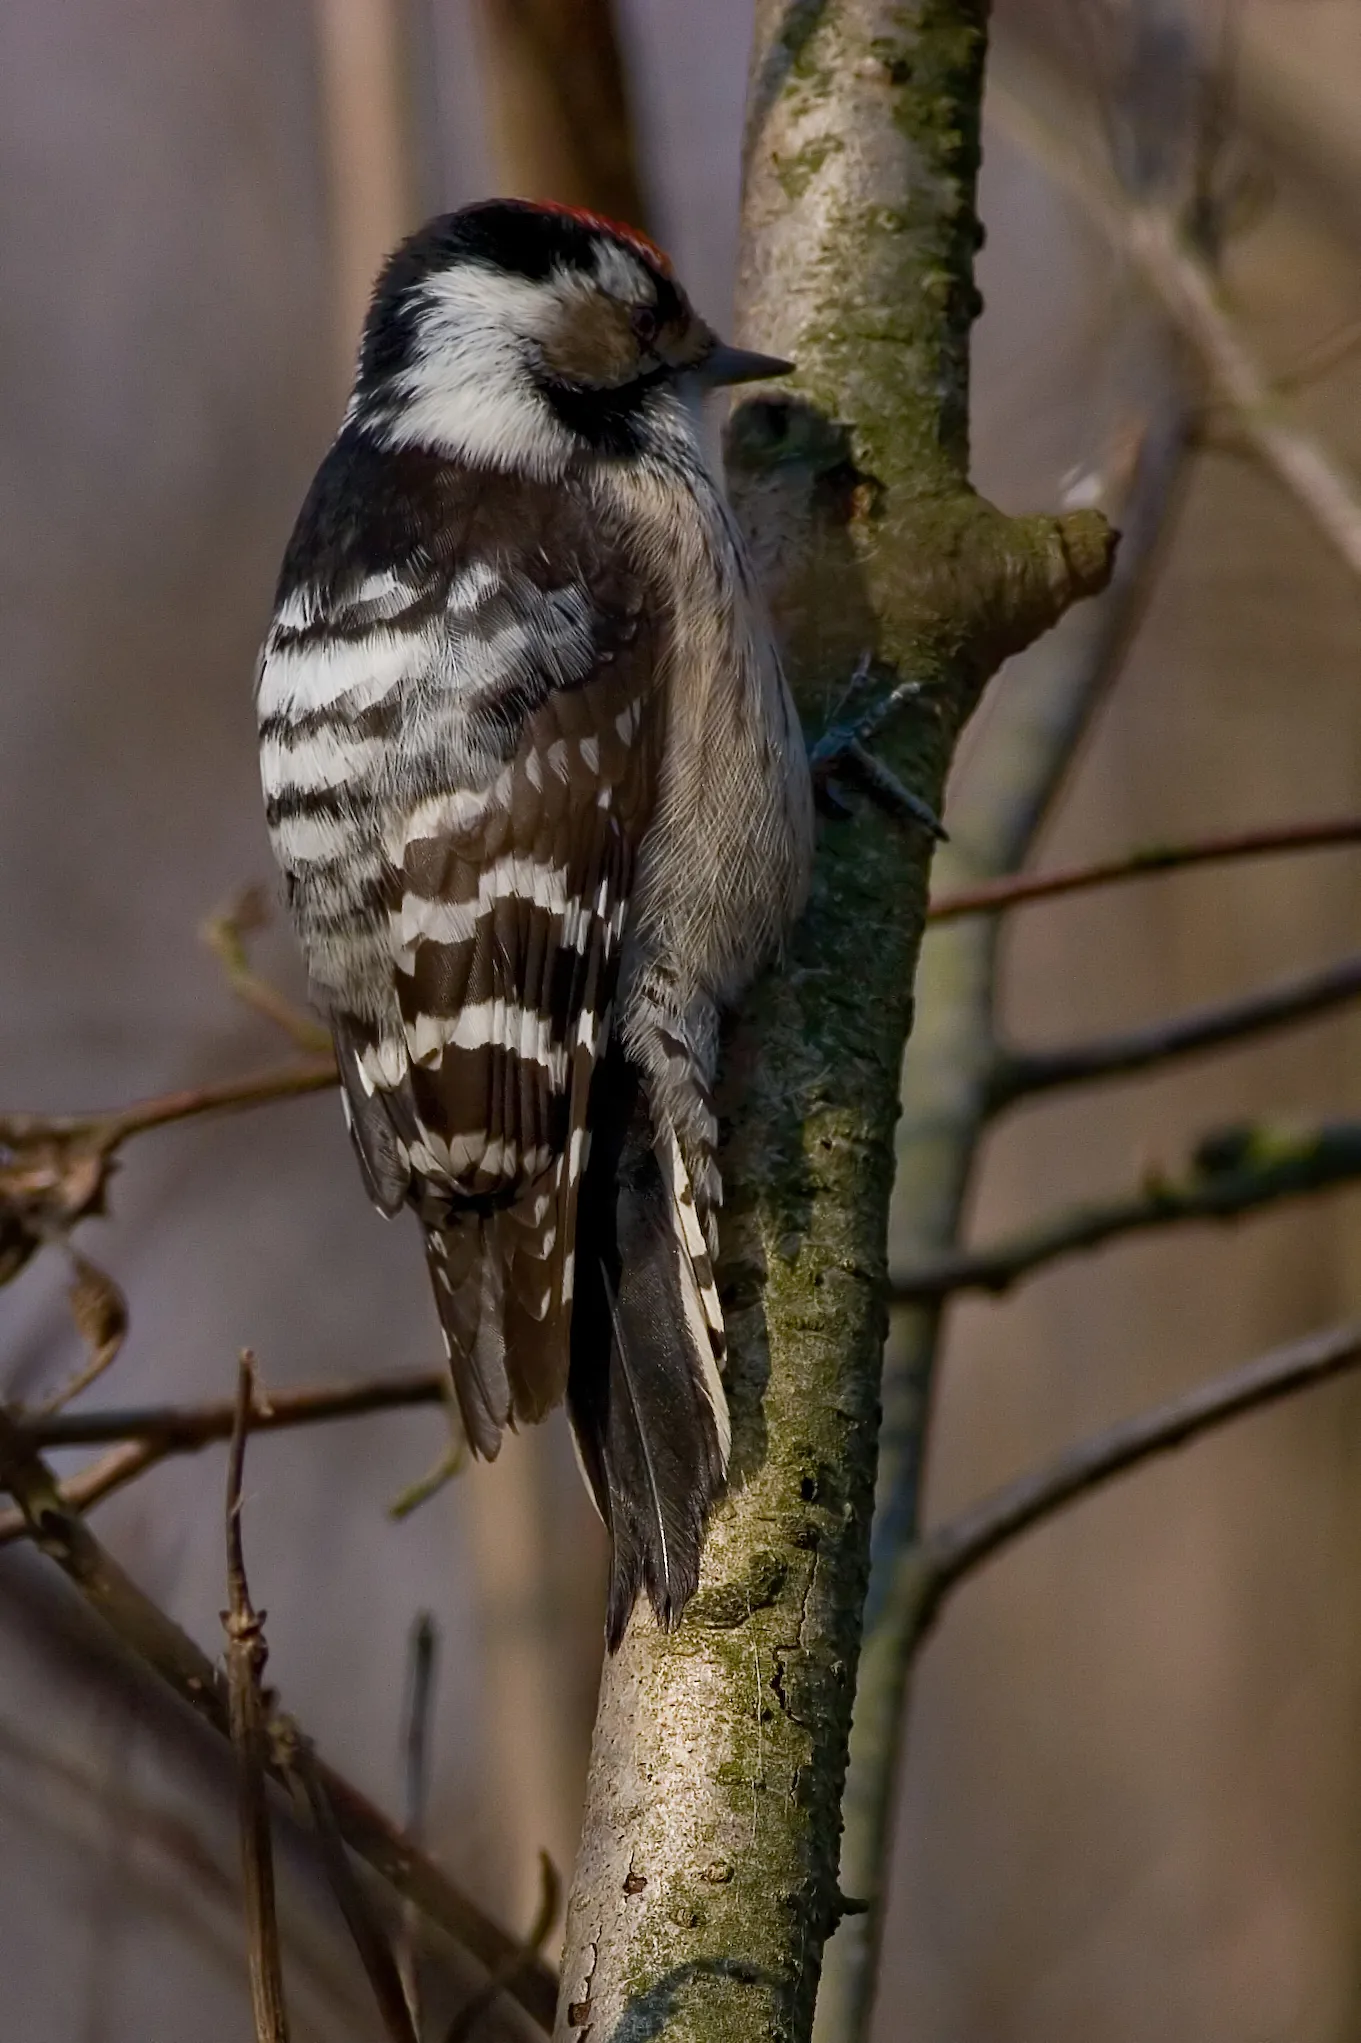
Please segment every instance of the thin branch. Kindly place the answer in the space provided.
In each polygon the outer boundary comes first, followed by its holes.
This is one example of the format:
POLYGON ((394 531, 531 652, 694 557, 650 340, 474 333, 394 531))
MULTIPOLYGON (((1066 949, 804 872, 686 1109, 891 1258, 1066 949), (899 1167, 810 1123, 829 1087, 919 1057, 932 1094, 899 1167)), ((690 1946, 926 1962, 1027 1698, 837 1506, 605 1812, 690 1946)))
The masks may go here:
POLYGON ((1117 1200, 1076 1207, 982 1250, 950 1252, 895 1277, 891 1294, 899 1303, 920 1304, 971 1290, 1002 1294, 1044 1266, 1117 1239, 1191 1221, 1226 1221, 1291 1198, 1361 1180, 1361 1124, 1331 1124, 1307 1132, 1243 1127, 1212 1136, 1198 1146, 1188 1170, 1181 1178, 1151 1177, 1138 1191, 1117 1200))
MULTIPOLYGON (((428 1611, 419 1612, 411 1631, 408 1664, 406 1721, 403 1742, 405 1785, 405 1827, 407 1836, 418 1848, 424 1845, 429 1785, 430 1726, 434 1700, 438 1634, 433 1617, 428 1611)), ((397 1961, 406 2003, 414 2030, 421 2031, 420 1971, 416 1913, 409 1902, 403 1905, 397 1961)))
MULTIPOLYGON (((234 1406, 226 1401, 195 1406, 165 1406, 35 1417, 12 1413, 12 1420, 32 1447, 43 1448, 126 1443, 61 1483, 59 1493, 67 1510, 85 1511, 171 1455, 195 1452, 232 1436, 234 1406)), ((447 1386, 447 1372, 415 1372, 353 1384, 272 1393, 268 1407, 256 1410, 251 1430, 264 1432, 443 1402, 447 1386)), ((0 1512, 0 1546, 28 1536, 28 1524, 21 1510, 0 1512)))
POLYGON ((1007 875, 947 893, 929 903, 927 921, 939 924, 973 914, 992 913, 1039 901, 1206 864, 1330 848, 1361 842, 1361 817, 1352 816, 1221 834, 1181 844, 1147 846, 1106 860, 1039 873, 1007 875))
POLYGON ((928 1616, 936 1611, 942 1598, 1002 1547, 1073 1502, 1153 1458, 1184 1445, 1250 1411, 1257 1410, 1355 1368, 1361 1361, 1361 1325, 1350 1325, 1305 1338, 1245 1363, 1142 1415, 1118 1423, 1067 1450, 1045 1466, 1014 1481, 923 1536, 917 1566, 923 1559, 930 1584, 928 1616))
POLYGON ((1198 1009, 1184 1015, 1124 1033, 1050 1051, 1002 1052, 994 1069, 988 1087, 988 1113, 995 1115, 1015 1102, 1051 1090, 1129 1074, 1171 1062, 1179 1057, 1240 1041, 1320 1015, 1361 996, 1361 954, 1243 998, 1198 1009))
POLYGON ((1311 432, 1284 416, 1277 392, 1224 303, 1215 274, 1164 211, 1123 202, 1111 179, 1082 157, 1013 92, 994 80, 990 108, 1014 141, 1029 151, 1081 205, 1116 247, 1128 255, 1167 317, 1194 349, 1217 395, 1230 407, 1243 440, 1293 497, 1355 575, 1361 576, 1361 493, 1356 482, 1311 432))
POLYGON ((275 1896, 272 1837, 266 1782, 266 1709, 261 1684, 267 1656, 262 1613, 256 1613, 249 1594, 241 1535, 242 1487, 246 1439, 256 1392, 253 1357, 242 1353, 228 1469, 225 1520, 228 1604, 222 1619, 227 1638, 227 1679, 230 1732, 239 1765, 238 1813, 252 2003, 257 2043, 289 2043, 275 1896))
POLYGON ((106 1114, 78 1116, 0 1115, 0 1284, 10 1282, 43 1245, 63 1239, 80 1220, 105 1210, 107 1188, 119 1147, 135 1134, 210 1112, 235 1110, 327 1088, 338 1081, 333 1060, 328 1058, 232 1081, 173 1092, 106 1114))
MULTIPOLYGON (((66 1506, 51 1472, 14 1416, 0 1405, 0 1482, 20 1504, 36 1544, 66 1575, 121 1642, 222 1736, 230 1735, 226 1686, 220 1672, 198 1646, 137 1587, 79 1517, 66 1506)), ((518 1953, 520 1946, 474 1903, 379 1810, 332 1769, 317 1762, 345 1842, 402 1896, 406 1897, 491 1973, 518 1953)), ((557 1984, 548 1967, 537 1963, 518 1973, 507 1989, 541 2028, 551 2028, 557 1984)), ((292 1736, 295 1727, 276 1719, 267 1728, 269 1739, 292 1736)), ((271 1752, 270 1771, 279 1771, 271 1752)))
MULTIPOLYGON (((166 1405, 16 1419, 36 1448, 94 1445, 135 1438, 162 1444, 168 1452, 190 1451, 231 1436, 233 1405, 224 1401, 185 1406, 166 1405)), ((252 1420, 252 1432, 265 1432, 442 1401, 446 1371, 406 1372, 352 1383, 271 1391, 268 1406, 257 1411, 252 1420)))
POLYGON ((466 2043, 501 1993, 512 1988, 519 1972, 537 1961, 561 1906, 561 1879, 548 1852, 540 1851, 541 1892, 539 1907, 528 1935, 518 1955, 504 1964, 454 2018, 446 2033, 445 2043, 466 2043))
POLYGON ((339 1081, 333 1057, 329 1054, 241 1079, 186 1089, 147 1100, 88 1123, 109 1150, 135 1135, 209 1113, 240 1110, 331 1088, 339 1081))
POLYGON ((199 934, 221 963, 230 989, 236 998, 286 1033, 300 1050, 311 1055, 325 1055, 331 1049, 328 1030, 252 969, 249 959, 246 938, 266 925, 269 919, 268 902, 259 887, 247 887, 228 907, 205 921, 199 934))
POLYGON ((329 1882, 371 1986, 385 2028, 392 2043, 422 2043, 415 2019, 409 2008, 404 1983, 387 1936, 352 1865, 314 1752, 305 1740, 298 1736, 280 1752, 284 1765, 293 1776, 312 1819, 329 1882))
MULTIPOLYGON (((85 1512, 118 1490, 127 1486, 164 1458, 164 1450, 148 1442, 130 1442, 114 1449, 59 1485, 59 1494, 64 1508, 76 1514, 85 1512)), ((0 1547, 30 1537, 30 1527, 21 1509, 0 1510, 0 1547)))

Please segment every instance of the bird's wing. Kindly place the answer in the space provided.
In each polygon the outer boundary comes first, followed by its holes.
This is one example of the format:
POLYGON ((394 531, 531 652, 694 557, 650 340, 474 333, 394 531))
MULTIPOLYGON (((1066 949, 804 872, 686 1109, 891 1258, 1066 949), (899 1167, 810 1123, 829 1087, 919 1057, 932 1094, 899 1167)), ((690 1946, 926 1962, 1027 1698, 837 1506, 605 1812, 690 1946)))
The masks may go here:
POLYGON ((584 502, 507 477, 462 480, 428 511, 408 475, 406 550, 375 548, 333 575, 322 624, 311 624, 295 590, 280 606, 316 633, 315 656, 341 661, 362 698, 368 777, 333 802, 337 825, 378 862, 381 911, 343 942, 343 974, 357 964, 355 989, 328 988, 351 1131, 371 1194, 385 1212, 412 1202, 425 1218, 434 1287, 470 1438, 491 1454, 508 1419, 537 1417, 560 1397, 565 1383, 577 1192, 587 1152, 587 1104, 592 1074, 604 1043, 638 848, 655 800, 665 713, 656 684, 656 633, 639 575, 584 502))

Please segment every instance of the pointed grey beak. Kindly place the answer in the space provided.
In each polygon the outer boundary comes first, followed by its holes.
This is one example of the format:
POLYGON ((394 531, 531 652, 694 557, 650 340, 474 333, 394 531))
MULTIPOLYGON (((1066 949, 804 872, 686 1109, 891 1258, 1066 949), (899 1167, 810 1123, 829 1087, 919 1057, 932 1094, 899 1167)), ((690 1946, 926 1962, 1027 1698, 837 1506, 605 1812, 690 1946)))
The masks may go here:
POLYGON ((791 361, 718 343, 696 368, 694 372, 704 388, 714 388, 790 374, 795 366, 791 361))

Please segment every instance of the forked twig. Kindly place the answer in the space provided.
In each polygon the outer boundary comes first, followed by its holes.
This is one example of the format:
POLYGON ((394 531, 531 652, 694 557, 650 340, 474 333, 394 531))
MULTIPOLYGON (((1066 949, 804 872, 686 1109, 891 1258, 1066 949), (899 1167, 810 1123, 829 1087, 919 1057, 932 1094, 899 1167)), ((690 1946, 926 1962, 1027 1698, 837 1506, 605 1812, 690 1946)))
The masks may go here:
POLYGON ((222 1617, 227 1639, 227 1678, 230 1731, 239 1769, 239 1827, 252 2002, 257 2043, 289 2043, 276 1907, 271 1828, 266 1781, 267 1717, 261 1682, 267 1658, 263 1613, 257 1613, 250 1600, 241 1539, 242 1487, 245 1447, 255 1393, 254 1359, 244 1351, 240 1360, 235 1418, 229 1457, 225 1516, 228 1606, 222 1617))
POLYGON ((200 935, 222 964, 231 991, 237 998, 283 1031, 303 1052, 325 1054, 330 1048, 329 1032, 251 968, 246 939, 268 922, 268 905, 260 887, 247 887, 228 906, 202 924, 200 935))
POLYGON ((1353 573, 1361 576, 1361 487, 1307 427, 1287 417, 1276 390, 1223 299, 1215 271, 1164 210, 1127 201, 1100 167, 1085 160, 1016 93, 994 79, 989 103, 1004 132, 1038 161, 1083 207, 1116 248, 1127 254, 1167 318, 1193 348, 1216 395, 1230 411, 1242 441, 1295 500, 1353 573))
MULTIPOLYGON (((131 1579, 64 1500, 52 1473, 13 1414, 0 1404, 0 1485, 8 1489, 22 1510, 36 1545, 58 1566, 126 1648, 222 1736, 230 1735, 226 1681, 205 1653, 131 1579)), ((373 1804, 336 1772, 318 1762, 336 1818, 348 1845, 402 1896, 410 1897, 426 1916, 485 1967, 494 1970, 519 1954, 519 1947, 373 1804)), ((505 1987, 542 2029, 551 2028, 558 1986, 551 1970, 539 1962, 516 1972, 505 1987)), ((280 1736, 289 1736, 292 1727, 280 1726, 280 1736)), ((271 1772, 279 1767, 271 1750, 271 1772)))
MULTIPOLYGON (((195 1452, 232 1436, 234 1403, 216 1402, 197 1406, 159 1406, 99 1412, 27 1416, 17 1413, 10 1415, 34 1449, 122 1443, 58 1487, 63 1504, 72 1511, 87 1510, 170 1455, 195 1452)), ((448 1371, 410 1373, 347 1385, 323 1386, 273 1393, 268 1408, 254 1411, 252 1431, 272 1431, 445 1401, 448 1371)), ((0 1546, 28 1536, 29 1527, 22 1510, 0 1511, 0 1546)))

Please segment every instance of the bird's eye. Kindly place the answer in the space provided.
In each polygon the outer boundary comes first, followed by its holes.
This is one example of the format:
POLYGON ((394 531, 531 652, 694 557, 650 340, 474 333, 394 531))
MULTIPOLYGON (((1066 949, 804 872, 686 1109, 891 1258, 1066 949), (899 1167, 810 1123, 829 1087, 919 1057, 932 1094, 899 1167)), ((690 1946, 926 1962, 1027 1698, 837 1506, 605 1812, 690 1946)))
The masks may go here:
POLYGON ((651 307, 639 306, 634 309, 631 316, 632 331, 641 344, 648 345, 656 338, 659 328, 659 323, 656 312, 651 307))

